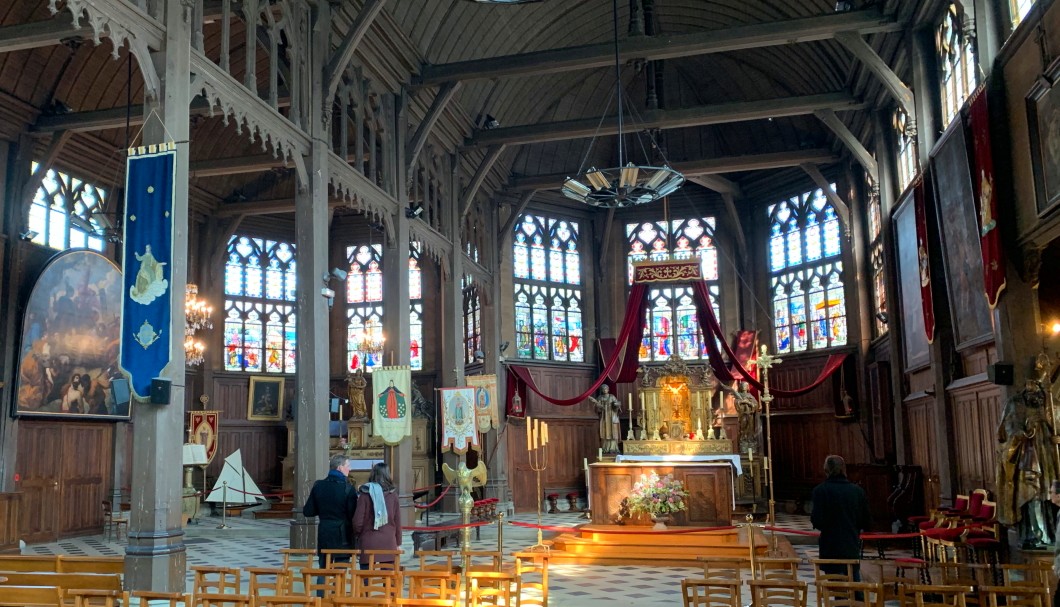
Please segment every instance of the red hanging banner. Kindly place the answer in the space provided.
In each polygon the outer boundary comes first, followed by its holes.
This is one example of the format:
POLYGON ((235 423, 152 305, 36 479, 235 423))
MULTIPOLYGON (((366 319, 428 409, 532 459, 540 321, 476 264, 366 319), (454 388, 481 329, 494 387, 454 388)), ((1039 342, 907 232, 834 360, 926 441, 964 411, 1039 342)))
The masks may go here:
POLYGON ((1000 231, 997 226, 998 208, 997 194, 994 185, 994 170, 992 156, 989 117, 988 97, 984 84, 972 97, 968 118, 968 128, 973 147, 972 168, 976 206, 979 214, 980 242, 982 259, 985 294, 990 308, 995 308, 1001 293, 1006 285, 1004 253, 1002 249, 1000 231))
POLYGON ((933 342, 935 334, 935 320, 933 303, 928 238, 927 234, 926 211, 927 205, 933 202, 933 193, 930 188, 929 180, 923 176, 914 184, 914 212, 916 224, 917 242, 917 251, 919 266, 921 299, 924 330, 929 343, 933 342))

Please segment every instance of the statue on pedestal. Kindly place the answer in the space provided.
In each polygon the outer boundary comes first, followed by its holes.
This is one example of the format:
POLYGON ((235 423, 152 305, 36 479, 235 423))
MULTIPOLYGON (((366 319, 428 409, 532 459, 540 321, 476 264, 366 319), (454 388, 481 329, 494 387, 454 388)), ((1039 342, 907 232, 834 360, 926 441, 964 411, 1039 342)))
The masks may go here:
POLYGON ((352 419, 366 419, 368 416, 368 412, 364 393, 367 383, 362 369, 358 369, 347 376, 349 401, 352 411, 352 419))
POLYGON ((749 391, 747 382, 740 381, 737 390, 734 394, 734 405, 739 417, 738 449, 742 453, 751 449, 759 452, 758 438, 760 431, 759 402, 749 391))
POLYGON ((600 417, 599 424, 599 436, 601 440, 601 447, 604 453, 613 454, 618 453, 618 441, 621 435, 620 424, 620 410, 621 404, 617 398, 611 394, 608 385, 603 384, 599 397, 591 397, 587 398, 594 404, 595 410, 600 417))

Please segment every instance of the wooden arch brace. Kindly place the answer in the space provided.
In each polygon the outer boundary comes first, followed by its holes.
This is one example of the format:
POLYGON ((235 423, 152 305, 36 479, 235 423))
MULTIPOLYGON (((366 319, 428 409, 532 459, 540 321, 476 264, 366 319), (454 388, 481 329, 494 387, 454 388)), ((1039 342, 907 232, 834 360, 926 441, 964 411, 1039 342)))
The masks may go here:
POLYGON ((841 222, 849 235, 851 229, 850 220, 850 213, 848 205, 838 194, 833 188, 831 183, 825 178, 816 165, 809 163, 805 163, 800 166, 811 178, 818 187, 821 188, 828 199, 836 209, 838 215, 841 222))
POLYGON ((387 0, 368 0, 350 27, 339 47, 329 60, 324 70, 324 80, 326 84, 326 100, 334 97, 342 78, 342 74, 352 59, 357 48, 376 17, 382 9, 387 0))
POLYGON ((431 131, 446 107, 462 86, 458 80, 442 85, 436 95, 428 112, 410 140, 407 147, 407 171, 411 173, 420 153, 425 145, 431 131))
POLYGON ((891 68, 863 38, 857 32, 840 32, 835 34, 835 39, 845 47, 871 71, 875 74, 908 116, 915 118, 916 114, 913 93, 891 68))
POLYGON ((464 202, 460 217, 466 216, 483 181, 506 147, 505 145, 498 145, 490 148, 487 152, 464 194, 464 202))
POLYGON ((852 133, 833 110, 820 110, 813 114, 826 125, 846 146, 871 177, 874 183, 879 183, 878 166, 874 158, 862 144, 860 140, 852 133))

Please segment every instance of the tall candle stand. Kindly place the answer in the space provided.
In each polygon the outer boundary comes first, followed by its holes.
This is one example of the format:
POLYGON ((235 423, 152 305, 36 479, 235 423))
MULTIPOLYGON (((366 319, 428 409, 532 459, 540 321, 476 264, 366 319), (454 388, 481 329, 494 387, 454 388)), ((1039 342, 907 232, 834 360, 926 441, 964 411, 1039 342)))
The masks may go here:
POLYGON ((659 431, 659 415, 657 394, 652 394, 653 408, 651 419, 649 423, 652 428, 651 440, 656 441, 662 440, 659 431))
POLYGON ((705 441, 705 436, 702 427, 702 422, 703 412, 701 398, 701 394, 698 390, 696 393, 696 424, 695 441, 705 441))
POLYGON ((547 434, 543 438, 539 433, 532 442, 529 452, 529 457, 530 465, 536 476, 537 499, 538 503, 537 514, 537 543, 528 548, 529 551, 549 551, 550 547, 543 542, 543 535, 541 527, 542 523, 542 497, 541 474, 547 467, 547 458, 546 454, 547 440, 547 434))
MULTIPOLYGON (((773 399, 769 389, 769 370, 773 365, 781 363, 782 359, 769 354, 767 346, 762 344, 759 355, 755 361, 762 377, 763 389, 761 400, 764 405, 766 424, 766 447, 767 451, 764 466, 769 486, 769 522, 771 527, 775 527, 776 522, 775 514, 771 430, 771 411, 770 406, 773 399)), ((772 545, 772 551, 776 552, 776 540, 775 533, 771 531, 772 545)))
POLYGON ((635 421, 633 405, 632 394, 628 394, 629 414, 629 426, 626 437, 626 441, 631 441, 636 440, 635 438, 634 427, 635 421))

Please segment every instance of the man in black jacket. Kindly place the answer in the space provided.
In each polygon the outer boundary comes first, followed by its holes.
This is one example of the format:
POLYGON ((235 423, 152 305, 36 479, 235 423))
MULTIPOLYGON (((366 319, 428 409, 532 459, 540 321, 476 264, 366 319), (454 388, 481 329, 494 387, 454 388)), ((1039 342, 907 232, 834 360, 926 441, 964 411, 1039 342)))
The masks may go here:
MULTIPOLYGON (((325 549, 342 549, 349 550, 353 548, 352 518, 356 509, 357 492, 347 481, 349 470, 349 458, 341 453, 330 457, 328 476, 315 483, 303 508, 303 514, 307 517, 319 516, 317 539, 318 560, 321 568, 325 566, 325 556, 321 551, 325 549)), ((336 556, 333 560, 349 560, 349 555, 342 557, 336 556)))
MULTIPOLYGON (((861 559, 860 532, 869 526, 870 520, 868 501, 864 490, 847 479, 844 459, 837 455, 828 455, 823 466, 828 479, 813 489, 811 521, 814 528, 820 530, 819 545, 819 557, 823 559, 861 559)), ((824 573, 845 574, 847 568, 843 565, 821 565, 824 573)), ((854 580, 860 581, 860 566, 854 566, 854 580)))

